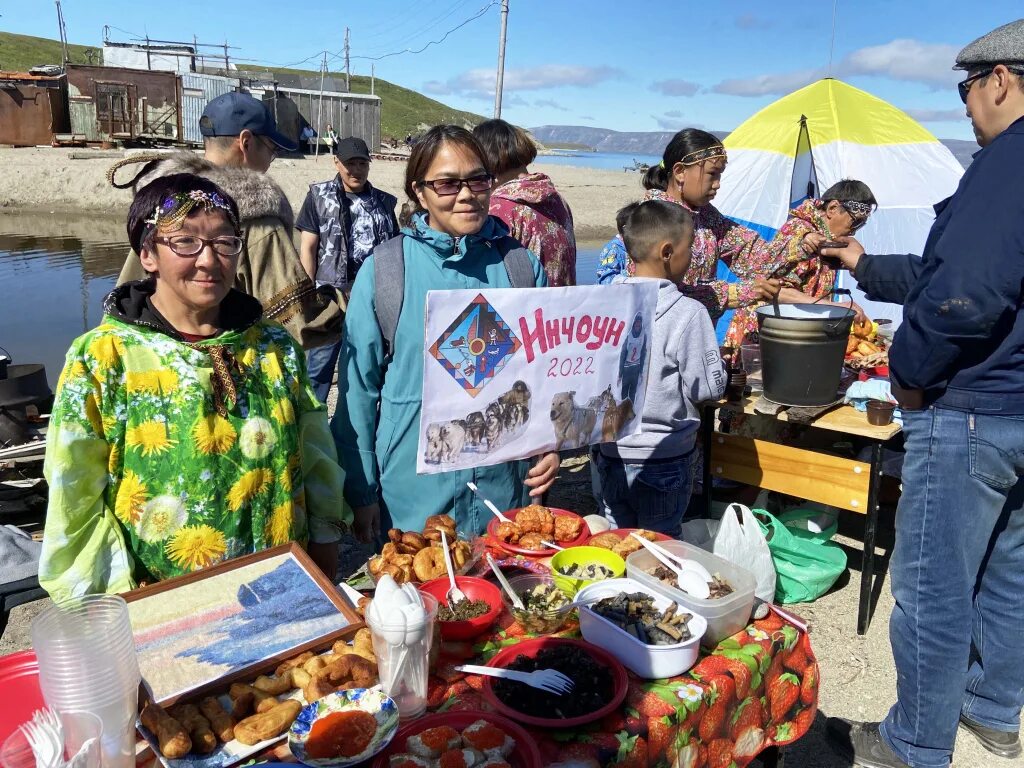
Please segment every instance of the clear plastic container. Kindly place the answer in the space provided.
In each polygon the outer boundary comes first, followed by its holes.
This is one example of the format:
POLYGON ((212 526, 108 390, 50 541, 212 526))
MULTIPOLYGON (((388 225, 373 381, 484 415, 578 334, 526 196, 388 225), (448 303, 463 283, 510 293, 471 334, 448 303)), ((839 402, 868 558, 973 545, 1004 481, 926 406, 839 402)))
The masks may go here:
MULTIPOLYGON (((555 609, 548 611, 521 611, 515 608, 506 593, 502 589, 502 600, 512 615, 526 631, 538 635, 551 634, 558 631, 565 623, 574 609, 566 607, 555 609)), ((534 574, 527 574, 512 577, 508 582, 515 593, 521 597, 536 587, 542 585, 557 589, 554 578, 548 575, 534 574)), ((570 605, 571 599, 566 595, 565 602, 566 606, 570 605)))
POLYGON ((659 544, 668 551, 684 559, 691 559, 701 564, 713 575, 718 575, 731 585, 734 591, 725 597, 714 599, 700 599, 667 584, 646 572, 661 564, 647 550, 641 549, 627 557, 627 577, 633 579, 667 597, 706 619, 708 626, 702 644, 707 647, 713 647, 721 641, 746 627, 749 622, 754 601, 755 578, 749 571, 718 556, 682 541, 672 541, 659 544))
POLYGON ((378 624, 371 619, 368 612, 366 622, 372 633, 374 650, 377 657, 380 680, 384 693, 394 700, 398 708, 400 720, 405 721, 421 716, 426 711, 429 667, 431 650, 435 643, 438 602, 433 596, 420 592, 426 616, 423 623, 411 626, 404 622, 378 624))
MULTIPOLYGON (((612 622, 596 613, 588 605, 579 608, 581 632, 585 640, 610 652, 635 674, 646 679, 662 679, 681 674, 691 668, 697 662, 700 642, 707 628, 706 620, 694 611, 688 625, 692 638, 686 641, 670 645, 649 645, 641 641, 612 622)), ((634 579, 626 578, 596 582, 582 589, 576 599, 588 599, 592 597, 614 597, 621 593, 631 594, 639 592, 651 595, 658 610, 665 611, 674 601, 634 579)))

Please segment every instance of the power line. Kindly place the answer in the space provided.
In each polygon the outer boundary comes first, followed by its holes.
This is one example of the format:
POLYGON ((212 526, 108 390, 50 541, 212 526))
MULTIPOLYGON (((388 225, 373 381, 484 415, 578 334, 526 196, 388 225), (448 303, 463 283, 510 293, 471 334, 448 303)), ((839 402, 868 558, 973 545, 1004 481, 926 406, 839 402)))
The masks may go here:
POLYGON ((432 45, 438 45, 444 42, 450 35, 486 13, 490 8, 499 4, 499 0, 491 0, 488 4, 484 6, 475 14, 456 26, 449 30, 440 39, 430 41, 420 48, 415 50, 407 49, 377 56, 352 56, 351 58, 367 60, 373 61, 377 61, 394 56, 406 54, 418 54, 423 52, 432 45))
MULTIPOLYGON (((457 12, 463 7, 473 1, 471 0, 459 0, 446 11, 427 24, 418 26, 413 32, 392 42, 386 42, 374 46, 376 50, 369 53, 368 55, 375 55, 378 53, 404 45, 418 38, 422 38, 426 33, 435 28, 457 12)), ((360 38, 364 40, 367 38, 360 38)))

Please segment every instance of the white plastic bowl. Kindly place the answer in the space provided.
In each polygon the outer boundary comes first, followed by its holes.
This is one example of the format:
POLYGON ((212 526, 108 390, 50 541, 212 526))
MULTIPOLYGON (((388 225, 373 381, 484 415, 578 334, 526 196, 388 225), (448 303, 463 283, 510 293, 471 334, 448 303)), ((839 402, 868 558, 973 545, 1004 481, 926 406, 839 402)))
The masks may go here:
MULTIPOLYGON (((705 619, 680 603, 679 609, 693 615, 688 624, 692 636, 689 640, 671 645, 647 645, 612 622, 602 617, 586 606, 579 608, 581 632, 585 640, 607 650, 638 676, 647 679, 662 679, 681 674, 691 668, 697 661, 701 640, 707 628, 705 619)), ((614 597, 621 593, 643 593, 653 597, 655 607, 664 612, 674 601, 633 579, 623 578, 598 581, 585 587, 577 594, 577 599, 596 597, 614 597)))

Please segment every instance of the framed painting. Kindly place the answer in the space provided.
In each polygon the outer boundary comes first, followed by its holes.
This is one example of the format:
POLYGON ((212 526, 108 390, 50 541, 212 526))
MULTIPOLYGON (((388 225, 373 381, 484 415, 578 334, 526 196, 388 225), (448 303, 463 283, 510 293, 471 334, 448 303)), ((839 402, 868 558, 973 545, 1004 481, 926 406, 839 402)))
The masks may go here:
POLYGON ((123 594, 128 606, 143 683, 153 701, 164 704, 224 690, 234 682, 245 681, 306 650, 318 651, 356 632, 363 624, 354 608, 297 544, 293 543, 229 561, 123 594))

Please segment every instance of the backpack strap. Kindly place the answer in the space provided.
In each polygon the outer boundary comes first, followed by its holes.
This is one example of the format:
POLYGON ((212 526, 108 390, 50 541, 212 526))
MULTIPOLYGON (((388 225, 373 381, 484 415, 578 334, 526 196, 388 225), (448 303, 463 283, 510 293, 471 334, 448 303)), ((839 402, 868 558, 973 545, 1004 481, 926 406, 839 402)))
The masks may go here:
POLYGON ((375 288, 374 301, 375 313, 384 343, 385 358, 390 358, 393 353, 395 338, 404 298, 405 276, 405 262, 403 246, 404 235, 398 235, 376 246, 373 251, 375 288))
POLYGON ((537 287, 533 263, 528 250, 518 241, 510 237, 506 237, 497 242, 497 247, 503 258, 503 262, 511 284, 512 288, 532 288, 537 287))

